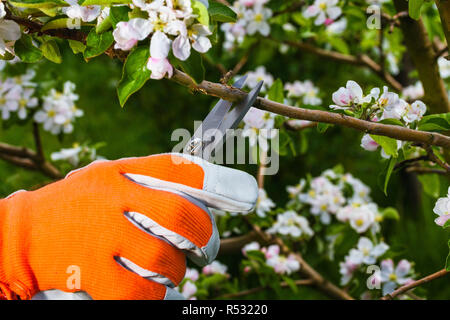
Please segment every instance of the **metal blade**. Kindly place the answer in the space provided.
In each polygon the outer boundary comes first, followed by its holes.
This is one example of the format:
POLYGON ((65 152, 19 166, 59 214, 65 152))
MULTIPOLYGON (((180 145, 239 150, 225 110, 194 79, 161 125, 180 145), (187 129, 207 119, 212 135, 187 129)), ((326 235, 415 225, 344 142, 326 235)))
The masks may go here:
POLYGON ((232 129, 236 128, 245 116, 250 108, 256 100, 263 85, 263 81, 260 81, 256 86, 247 96, 247 97, 229 112, 224 120, 220 126, 220 130, 225 134, 227 129, 232 129))
MULTIPOLYGON (((213 131, 218 129, 221 125, 233 102, 221 99, 219 101, 208 114, 201 124, 194 133, 192 137, 186 145, 184 149, 185 153, 193 154, 197 154, 201 151, 196 149, 203 145, 204 137, 205 133, 213 131)), ((245 75, 239 79, 232 85, 237 88, 242 88, 247 78, 247 75, 245 75)))

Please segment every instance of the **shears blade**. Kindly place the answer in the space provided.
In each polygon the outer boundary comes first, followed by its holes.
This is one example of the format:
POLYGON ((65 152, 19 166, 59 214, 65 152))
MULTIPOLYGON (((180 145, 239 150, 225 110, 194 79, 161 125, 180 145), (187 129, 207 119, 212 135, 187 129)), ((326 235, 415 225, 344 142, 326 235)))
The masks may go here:
MULTIPOLYGON (((254 89, 229 112, 233 102, 231 102, 221 99, 219 101, 210 112, 195 132, 193 136, 186 145, 184 149, 184 153, 199 156, 206 160, 209 159, 213 150, 218 148, 220 142, 224 142, 223 139, 228 129, 233 129, 237 127, 254 102, 255 102, 263 84, 261 80, 254 89)), ((232 85, 237 88, 242 88, 248 76, 243 76, 232 85)))

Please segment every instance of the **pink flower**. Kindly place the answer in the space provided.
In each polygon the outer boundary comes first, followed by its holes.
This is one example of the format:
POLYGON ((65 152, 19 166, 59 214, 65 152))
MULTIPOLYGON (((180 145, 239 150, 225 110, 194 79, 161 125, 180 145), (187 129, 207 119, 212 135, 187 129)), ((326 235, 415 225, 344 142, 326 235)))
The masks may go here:
POLYGON ((147 64, 147 68, 151 71, 151 76, 149 76, 153 79, 160 79, 164 78, 166 74, 167 74, 169 78, 172 77, 173 73, 173 68, 167 58, 163 58, 161 59, 150 57, 147 64))
POLYGON ((361 147, 366 150, 369 151, 374 151, 378 149, 379 145, 378 143, 373 140, 369 134, 365 134, 362 138, 361 143, 361 147))

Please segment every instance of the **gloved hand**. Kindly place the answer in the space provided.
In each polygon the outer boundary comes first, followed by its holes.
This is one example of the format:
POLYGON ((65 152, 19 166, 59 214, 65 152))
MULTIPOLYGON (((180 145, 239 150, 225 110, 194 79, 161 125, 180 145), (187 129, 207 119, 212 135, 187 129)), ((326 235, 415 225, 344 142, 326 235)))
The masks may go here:
POLYGON ((161 299, 174 297, 177 293, 171 288, 179 284, 185 273, 185 254, 199 265, 204 265, 215 259, 219 246, 219 238, 214 220, 206 206, 229 211, 244 212, 252 209, 257 199, 257 187, 255 179, 246 173, 209 163, 199 158, 180 154, 161 154, 147 157, 95 162, 84 168, 71 172, 66 178, 35 191, 16 193, 0 202, 0 290, 9 298, 19 295, 21 299, 27 299, 44 290, 57 289, 67 292, 85 291, 94 299, 161 299), (73 277, 79 275, 79 281, 73 277))

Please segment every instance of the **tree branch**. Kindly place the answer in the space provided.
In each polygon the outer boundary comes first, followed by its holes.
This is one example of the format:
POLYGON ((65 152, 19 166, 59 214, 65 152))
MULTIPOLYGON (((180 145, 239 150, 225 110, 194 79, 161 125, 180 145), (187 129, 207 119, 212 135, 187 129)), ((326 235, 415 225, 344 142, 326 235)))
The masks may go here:
MULTIPOLYGON (((283 43, 309 53, 331 60, 348 64, 352 65, 365 67, 371 70, 397 91, 401 91, 403 87, 394 77, 387 72, 378 64, 368 56, 364 54, 359 56, 354 56, 320 48, 314 46, 308 43, 286 40, 281 43, 283 43)), ((279 41, 272 38, 272 40, 279 42, 279 41)))
POLYGON ((390 294, 387 295, 381 298, 381 300, 391 300, 398 296, 411 290, 419 286, 444 276, 450 273, 450 271, 448 271, 444 269, 441 270, 423 278, 406 285, 403 286, 399 288, 390 294))
POLYGON ((245 245, 253 241, 263 242, 255 231, 250 231, 250 232, 244 235, 230 238, 221 239, 220 243, 219 254, 227 254, 239 252, 245 245))
MULTIPOLYGON (((415 67, 418 72, 419 78, 423 85, 425 94, 423 100, 429 106, 432 113, 444 113, 450 111, 450 105, 444 83, 440 76, 434 50, 422 20, 415 20, 407 16, 400 16, 400 24, 408 54, 410 55, 415 67)), ((408 11, 408 2, 405 0, 394 0, 394 4, 397 12, 408 11)))
MULTIPOLYGON (((308 120, 316 122, 321 122, 346 126, 360 131, 372 134, 385 136, 404 141, 410 141, 439 146, 450 149, 450 138, 444 135, 438 133, 415 130, 399 126, 376 123, 362 120, 341 114, 318 110, 305 109, 286 105, 259 97, 254 104, 254 107, 296 119, 308 120)), ((200 92, 203 94, 210 95, 234 102, 239 101, 245 97, 247 93, 239 89, 222 84, 204 81, 197 85, 187 74, 175 69, 171 80, 189 88, 195 92, 200 92)))
POLYGON ((0 158, 13 164, 21 167, 27 169, 41 172, 47 176, 53 179, 59 179, 63 177, 60 171, 50 163, 44 159, 40 160, 41 159, 36 152, 24 147, 18 147, 3 143, 0 143, 0 158))

